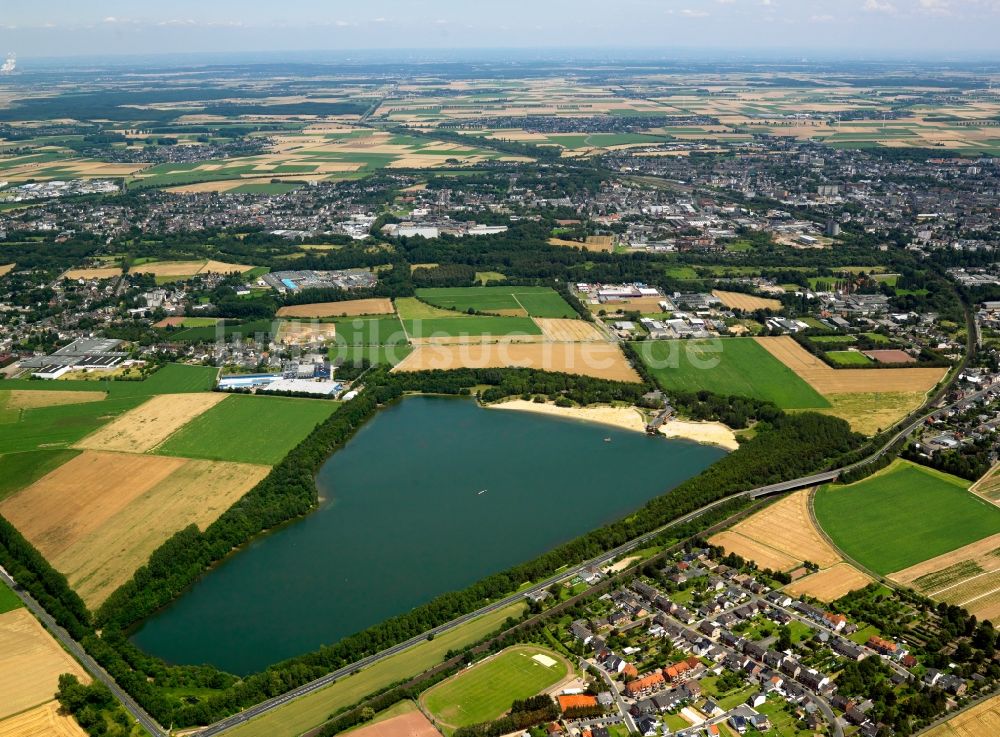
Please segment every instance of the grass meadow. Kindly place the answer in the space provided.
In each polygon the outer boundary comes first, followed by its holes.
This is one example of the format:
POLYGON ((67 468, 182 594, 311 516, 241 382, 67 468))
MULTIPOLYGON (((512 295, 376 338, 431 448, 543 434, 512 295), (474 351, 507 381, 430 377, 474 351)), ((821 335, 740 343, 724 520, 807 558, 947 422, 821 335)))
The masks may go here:
POLYGON ((815 496, 815 513, 823 529, 842 550, 864 566, 880 574, 895 572, 1000 532, 1000 509, 967 491, 969 484, 962 479, 897 459, 890 467, 871 477, 847 486, 825 485, 815 496))
POLYGON ((733 338, 710 341, 647 341, 633 344, 655 378, 666 390, 685 391, 708 391, 722 395, 738 395, 769 401, 784 409, 829 408, 830 403, 790 369, 752 339, 733 338))
POLYGON ((825 355, 833 364, 838 366, 853 367, 870 367, 874 362, 862 353, 855 351, 841 351, 827 351, 825 355))
POLYGON ((156 450, 160 454, 212 460, 233 461, 271 465, 278 463, 320 423, 329 417, 339 407, 336 402, 310 399, 245 395, 232 395, 194 419, 171 436, 156 450))

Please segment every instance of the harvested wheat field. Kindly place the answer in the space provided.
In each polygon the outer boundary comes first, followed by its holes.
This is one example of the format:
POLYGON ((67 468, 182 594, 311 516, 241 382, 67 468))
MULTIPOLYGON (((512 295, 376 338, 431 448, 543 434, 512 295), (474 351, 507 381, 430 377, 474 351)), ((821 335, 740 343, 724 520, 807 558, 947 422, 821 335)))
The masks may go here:
POLYGON ((640 378, 617 345, 602 343, 508 343, 487 344, 477 343, 465 345, 418 345, 411 354, 395 367, 392 371, 418 371, 440 369, 525 367, 557 372, 570 373, 625 382, 640 382, 640 378))
POLYGON ((187 459, 144 455, 88 451, 77 456, 21 491, 0 503, 0 514, 6 518, 50 560, 93 533, 133 501, 165 479, 185 463, 187 459))
POLYGON ((802 561, 756 540, 732 531, 724 531, 711 537, 708 543, 724 548, 727 553, 733 553, 747 560, 752 560, 761 568, 766 568, 776 571, 788 571, 800 565, 802 561))
POLYGON ((832 407, 810 410, 842 418, 848 422, 853 430, 868 435, 874 435, 882 430, 887 429, 922 405, 926 396, 925 392, 883 392, 834 394, 827 397, 832 407))
POLYGON ((785 592, 792 596, 810 596, 824 602, 835 601, 850 592, 864 587, 873 582, 871 578, 847 563, 841 562, 831 567, 801 578, 784 588, 785 592))
POLYGON ((87 733, 79 726, 73 717, 66 715, 60 714, 58 702, 53 701, 4 720, 0 724, 0 737, 87 737, 87 733))
POLYGON ((535 322, 541 329, 546 340, 554 342, 607 342, 606 338, 594 324, 583 320, 554 318, 534 318, 535 322))
POLYGON ((226 398, 227 394, 206 392, 155 396, 79 441, 74 447, 85 449, 143 453, 153 449, 186 424, 226 398))
POLYGON ((841 557, 823 538, 813 523, 809 509, 810 489, 795 492, 774 503, 734 526, 732 531, 775 549, 801 562, 809 561, 824 569, 842 561, 841 557))
POLYGON ((440 737, 440 734, 428 719, 418 710, 408 713, 393 717, 381 722, 362 727, 352 732, 353 737, 440 737))
POLYGON ((611 252, 613 249, 613 242, 610 236, 589 236, 586 242, 582 242, 557 238, 550 238, 547 243, 553 246, 578 248, 592 252, 611 252))
POLYGON ((277 313, 277 317, 321 318, 326 317, 394 314, 394 308, 391 300, 387 298, 372 298, 335 302, 307 304, 282 307, 277 313))
POLYGON ((970 487, 970 491, 995 504, 1000 504, 1000 462, 991 468, 986 474, 970 487))
POLYGON ((103 267, 101 268, 85 268, 71 269, 65 272, 61 277, 69 279, 108 279, 117 277, 122 275, 122 269, 118 267, 103 267))
POLYGON ((936 600, 961 606, 979 618, 992 620, 1000 614, 1000 534, 996 534, 887 576, 892 580, 902 585, 911 587, 917 591, 936 600))
POLYGON ((334 340, 336 333, 336 325, 332 323, 324 323, 308 321, 304 322, 293 320, 282 320, 276 338, 277 342, 284 344, 301 345, 328 342, 334 340))
POLYGON ((759 297, 743 293, 714 290, 711 294, 721 300, 724 306, 731 309, 736 309, 748 312, 759 310, 768 310, 776 312, 782 310, 782 304, 779 300, 759 297))
MULTIPOLYGON (((267 466, 239 463, 187 460, 171 474, 107 519, 97 528, 51 559, 54 566, 67 576, 72 586, 91 609, 96 608, 116 589, 127 581, 161 544, 176 532, 193 523, 203 530, 264 478, 271 469, 267 466)), ((115 493, 118 484, 109 484, 107 493, 115 493)))
POLYGON ((943 368, 853 369, 834 369, 804 349, 790 336, 754 338, 760 345, 822 394, 856 393, 870 392, 873 387, 878 387, 881 392, 929 392, 945 375, 948 371, 943 368))
POLYGON ((14 263, 9 263, 11 264, 0 265, 0 278, 8 274, 14 269, 15 265, 14 263))
POLYGON ((63 673, 73 673, 83 682, 90 682, 85 672, 26 609, 20 608, 0 615, 0 693, 3 697, 0 701, 0 719, 26 710, 52 700, 57 688, 58 676, 63 673))
MULTIPOLYGON (((101 401, 106 398, 106 393, 99 391, 74 391, 26 390, 13 390, 9 392, 9 396, 6 406, 11 409, 27 409, 101 401)), ((4 393, 0 390, 0 399, 4 393)))
POLYGON ((946 722, 924 733, 922 737, 983 737, 1000 734, 1000 696, 993 696, 985 701, 953 717, 946 722))

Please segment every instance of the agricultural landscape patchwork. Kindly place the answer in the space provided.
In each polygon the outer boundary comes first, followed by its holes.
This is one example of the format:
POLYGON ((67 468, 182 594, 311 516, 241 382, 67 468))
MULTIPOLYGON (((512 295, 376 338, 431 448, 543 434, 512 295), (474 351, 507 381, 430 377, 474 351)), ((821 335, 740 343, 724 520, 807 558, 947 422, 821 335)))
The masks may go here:
POLYGON ((260 737, 340 734, 451 736, 683 734, 960 734, 996 726, 996 618, 1000 613, 1000 233, 995 194, 1000 183, 1000 70, 989 65, 876 63, 739 65, 532 62, 516 67, 495 63, 207 65, 114 76, 101 69, 27 69, 0 80, 0 737, 197 734, 260 737))

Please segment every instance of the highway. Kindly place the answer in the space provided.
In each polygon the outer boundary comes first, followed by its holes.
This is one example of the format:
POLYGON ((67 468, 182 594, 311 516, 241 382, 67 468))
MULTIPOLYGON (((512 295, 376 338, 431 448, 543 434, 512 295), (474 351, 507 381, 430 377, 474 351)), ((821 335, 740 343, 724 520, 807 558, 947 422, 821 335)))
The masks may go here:
POLYGON ((58 625, 43 607, 29 594, 19 587, 7 571, 0 567, 0 578, 21 600, 25 605, 45 627, 70 652, 92 677, 104 683, 116 698, 149 733, 155 737, 165 737, 166 733, 154 719, 144 711, 84 649, 65 629, 58 625))

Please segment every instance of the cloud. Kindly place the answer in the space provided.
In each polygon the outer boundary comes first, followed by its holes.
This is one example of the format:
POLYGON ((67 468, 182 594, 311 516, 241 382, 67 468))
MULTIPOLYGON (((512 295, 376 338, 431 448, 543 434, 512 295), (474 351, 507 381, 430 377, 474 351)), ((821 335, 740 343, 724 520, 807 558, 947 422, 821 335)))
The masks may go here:
POLYGON ((885 13, 895 13, 897 9, 895 5, 887 0, 865 0, 863 8, 866 12, 885 13))

